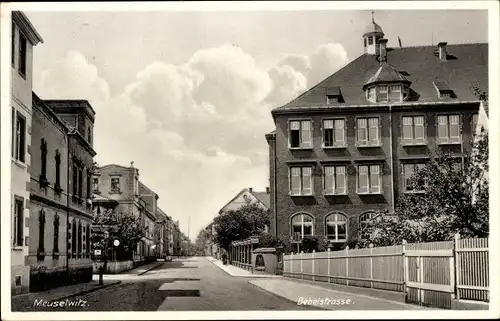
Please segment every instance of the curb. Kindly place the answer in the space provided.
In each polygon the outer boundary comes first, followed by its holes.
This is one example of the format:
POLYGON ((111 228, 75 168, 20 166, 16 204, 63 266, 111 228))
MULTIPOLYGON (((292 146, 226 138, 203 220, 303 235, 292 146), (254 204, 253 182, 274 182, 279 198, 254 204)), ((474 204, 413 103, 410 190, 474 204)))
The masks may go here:
POLYGON ((163 263, 160 263, 154 266, 153 267, 146 270, 137 274, 139 276, 140 276, 159 267, 165 263, 166 262, 161 262, 163 263))
POLYGON ((86 290, 68 295, 57 298, 50 300, 51 301, 60 301, 77 296, 89 293, 105 288, 122 283, 122 281, 115 281, 107 284, 86 290))
MULTIPOLYGON (((276 296, 288 301, 289 302, 296 303, 298 306, 298 303, 297 302, 286 297, 280 294, 273 292, 254 283, 252 282, 256 280, 249 280, 246 282, 261 290, 276 296)), ((309 307, 313 310, 329 310, 321 306, 307 305, 307 307, 309 307)))

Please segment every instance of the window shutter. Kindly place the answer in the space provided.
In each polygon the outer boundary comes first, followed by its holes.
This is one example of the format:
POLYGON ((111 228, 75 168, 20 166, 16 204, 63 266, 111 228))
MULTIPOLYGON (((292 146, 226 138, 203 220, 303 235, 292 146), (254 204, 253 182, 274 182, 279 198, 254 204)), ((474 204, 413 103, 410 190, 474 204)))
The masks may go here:
POLYGON ((413 124, 413 118, 411 117, 403 117, 403 142, 408 144, 413 142, 413 138, 412 128, 413 124))
POLYGON ((361 166, 358 166, 358 193, 367 193, 368 191, 368 166, 363 166, 365 165, 361 166))
POLYGON ((291 121, 290 124, 290 130, 299 130, 300 128, 300 122, 298 121, 291 121))
POLYGON ((379 119, 377 118, 370 118, 369 121, 369 139, 370 145, 374 145, 375 146, 379 144, 379 128, 378 124, 379 119))
POLYGON ((379 165, 371 165, 370 168, 370 192, 373 193, 379 193, 380 191, 380 178, 379 165))
POLYGON ((335 186, 335 194, 345 194, 346 181, 345 168, 344 166, 338 166, 334 169, 336 169, 335 186))
POLYGON ((312 147, 311 122, 309 121, 302 121, 302 146, 300 146, 304 148, 308 148, 312 147))
POLYGON ((460 136, 459 119, 460 119, 459 115, 451 115, 449 116, 450 122, 450 142, 457 143, 461 142, 460 141, 460 136))
POLYGON ((447 143, 448 141, 448 117, 444 115, 440 115, 442 116, 438 116, 438 142, 443 143, 447 143))
POLYGON ((358 129, 357 127, 358 135, 358 145, 363 146, 367 145, 367 119, 365 119, 361 118, 357 120, 358 124, 358 129))
POLYGON ((299 195, 300 193, 300 168, 298 167, 292 167, 291 170, 291 194, 294 195, 299 195))
POLYGON ((343 119, 338 119, 336 120, 335 121, 335 144, 338 146, 343 146, 345 141, 344 134, 345 120, 343 119))
POLYGON ((302 170, 302 194, 305 195, 311 195, 312 193, 312 182, 311 167, 303 167, 302 170))
POLYGON ((414 121, 415 135, 414 139, 416 144, 424 144, 425 142, 424 117, 422 116, 417 116, 419 117, 414 117, 414 121))
POLYGON ((325 190, 325 194, 333 194, 334 192, 335 181, 334 180, 334 167, 332 166, 325 166, 324 170, 325 186, 324 185, 325 190))

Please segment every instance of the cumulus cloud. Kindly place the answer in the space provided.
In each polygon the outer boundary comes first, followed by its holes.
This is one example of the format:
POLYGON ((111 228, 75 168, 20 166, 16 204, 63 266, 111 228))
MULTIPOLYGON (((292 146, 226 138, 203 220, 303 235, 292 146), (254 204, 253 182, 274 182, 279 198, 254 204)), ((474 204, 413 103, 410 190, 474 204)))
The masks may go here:
POLYGON ((325 77, 347 62, 345 51, 339 44, 329 44, 317 48, 310 56, 292 55, 285 56, 274 67, 267 69, 260 67, 252 56, 239 47, 228 45, 200 50, 192 55, 184 64, 174 65, 159 61, 153 62, 138 72, 135 79, 120 92, 111 95, 108 83, 99 76, 98 69, 79 52, 70 52, 36 77, 35 90, 44 98, 88 98, 96 111, 95 136, 94 141, 98 160, 101 164, 112 163, 127 165, 133 160, 140 169, 141 178, 160 195, 160 203, 165 211, 181 221, 188 215, 194 216, 195 230, 208 223, 222 205, 237 192, 247 186, 264 188, 268 183, 268 149, 264 135, 275 127, 269 110, 287 102, 308 88, 317 79, 325 77))

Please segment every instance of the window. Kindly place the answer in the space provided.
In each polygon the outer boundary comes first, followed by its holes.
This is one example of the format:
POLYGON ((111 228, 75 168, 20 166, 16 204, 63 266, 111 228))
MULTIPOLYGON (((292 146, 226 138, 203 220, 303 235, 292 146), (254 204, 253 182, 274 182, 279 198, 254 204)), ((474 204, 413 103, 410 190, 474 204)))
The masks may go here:
POLYGON ((380 165, 358 165, 358 186, 357 191, 358 189, 358 194, 376 194, 381 193, 381 188, 380 165))
POLYGON ((111 192, 115 193, 119 193, 120 191, 120 179, 117 177, 112 177, 111 180, 111 192))
POLYGON ((341 147, 345 146, 345 119, 330 119, 328 120, 323 120, 323 143, 324 147, 341 147))
POLYGON ((58 245, 59 241, 59 227, 60 223, 59 222, 59 217, 57 213, 54 218, 53 226, 54 228, 53 250, 53 256, 54 258, 58 258, 59 249, 58 245))
POLYGON ((335 95, 327 95, 327 104, 334 104, 339 102, 339 97, 335 95))
POLYGON ((93 180, 93 191, 97 193, 99 192, 99 179, 98 177, 94 177, 93 180))
POLYGON ((11 38, 11 62, 12 66, 15 66, 15 42, 16 28, 14 23, 12 21, 11 38))
POLYGON ((414 178, 414 175, 425 167, 425 164, 404 164, 403 166, 404 178, 404 190, 407 191, 423 191, 425 188, 425 184, 423 180, 419 180, 416 184, 417 185, 413 185, 412 179, 414 178))
POLYGON ((403 145, 416 145, 425 144, 424 116, 406 116, 402 118, 403 122, 403 145))
POLYGON ((90 242, 90 224, 87 224, 86 233, 86 242, 87 254, 87 258, 91 257, 90 256, 91 247, 90 242))
POLYGON ((41 209, 39 215, 39 237, 38 252, 37 250, 39 260, 43 260, 43 258, 45 254, 44 242, 45 234, 45 213, 43 209, 41 209))
POLYGON ((443 144, 457 144, 461 143, 460 130, 459 123, 460 119, 460 115, 438 115, 438 143, 443 144))
POLYGON ((365 212, 359 216, 359 235, 361 239, 369 239, 371 234, 369 230, 367 230, 369 227, 368 223, 374 216, 374 212, 365 212))
POLYGON ((23 246, 24 232, 24 199, 17 196, 15 196, 14 203, 14 211, 13 234, 13 246, 23 246))
POLYGON ((55 155, 56 177, 55 186, 54 190, 55 188, 56 193, 60 193, 62 190, 61 186, 60 185, 60 174, 61 156, 59 150, 56 150, 55 155))
POLYGON ((13 108, 13 116, 15 119, 15 123, 12 124, 15 129, 13 141, 13 149, 14 149, 13 153, 14 158, 19 161, 25 163, 25 152, 26 130, 26 121, 24 117, 18 112, 16 113, 13 108))
POLYGON ((290 148, 312 148, 311 121, 307 120, 305 121, 290 121, 289 125, 290 127, 290 148))
POLYGON ((72 235, 71 249, 72 253, 71 256, 72 258, 76 258, 77 248, 77 229, 75 220, 73 220, 72 228, 72 232, 71 237, 72 235))
POLYGON ((82 252, 82 228, 81 221, 79 221, 78 224, 77 248, 77 257, 80 258, 81 258, 82 252))
POLYGON ((87 169, 86 186, 86 194, 87 198, 91 198, 92 194, 91 188, 91 184, 92 176, 89 169, 87 169))
POLYGON ((347 239, 347 217, 340 213, 335 213, 327 216, 325 220, 325 225, 326 235, 327 239, 331 240, 335 242, 345 242, 347 239))
POLYGON ((19 35, 19 72, 24 78, 26 75, 27 55, 26 51, 27 49, 27 41, 24 35, 20 32, 19 35))
POLYGON ((87 132, 88 137, 87 138, 89 144, 91 144, 91 137, 92 139, 91 133, 91 129, 92 128, 88 127, 87 132))
POLYGON ((312 195, 313 188, 312 171, 312 167, 291 167, 290 170, 291 173, 290 178, 290 195, 312 195))
POLYGON ((378 95, 377 100, 379 102, 388 102, 388 86, 379 86, 377 87, 378 91, 378 95))
POLYGON ((357 118, 357 142, 358 146, 379 146, 379 118, 357 118))
POLYGON ((370 88, 369 88, 367 92, 367 96, 368 100, 373 101, 371 102, 376 102, 376 88, 374 87, 370 88))
POLYGON ((78 196, 81 200, 82 199, 83 189, 83 170, 80 166, 78 169, 78 196))
POLYGON ((373 37, 368 37, 368 44, 371 45, 373 44, 373 37))
POLYGON ((476 113, 472 115, 471 124, 471 131, 472 135, 475 135, 476 131, 476 129, 478 122, 478 113, 476 113))
POLYGON ((72 177, 72 181, 73 193, 72 193, 74 197, 77 195, 78 195, 78 168, 76 164, 73 164, 72 177))
POLYGON ((294 216, 293 216, 291 221, 292 223, 292 236, 294 241, 299 241, 306 236, 313 236, 313 219, 310 215, 306 214, 298 214, 294 216))
POLYGON ((46 140, 42 138, 40 147, 41 151, 41 172, 39 182, 41 187, 44 187, 48 185, 47 176, 46 178, 47 162, 47 144, 46 140))
POLYGON ((401 100, 401 86, 397 85, 393 85, 389 86, 389 101, 394 102, 400 102, 401 100))
POLYGON ((324 193, 327 195, 339 195, 346 194, 346 170, 345 166, 324 166, 324 193))

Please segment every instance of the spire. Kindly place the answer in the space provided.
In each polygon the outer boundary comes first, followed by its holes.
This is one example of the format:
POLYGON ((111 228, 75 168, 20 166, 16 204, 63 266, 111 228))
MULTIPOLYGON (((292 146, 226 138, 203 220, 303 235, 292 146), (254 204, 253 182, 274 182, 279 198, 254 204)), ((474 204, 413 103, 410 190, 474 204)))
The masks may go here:
POLYGON ((374 11, 371 11, 372 19, 372 23, 375 23, 374 18, 374 11))

